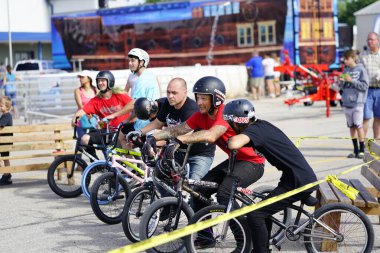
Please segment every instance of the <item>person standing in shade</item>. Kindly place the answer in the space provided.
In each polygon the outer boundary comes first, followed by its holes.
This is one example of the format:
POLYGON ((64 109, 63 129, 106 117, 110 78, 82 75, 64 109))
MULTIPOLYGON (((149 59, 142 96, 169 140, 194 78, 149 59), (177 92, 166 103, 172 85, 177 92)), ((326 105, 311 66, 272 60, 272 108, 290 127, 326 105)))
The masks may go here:
POLYGON ((274 59, 270 57, 269 53, 265 53, 264 56, 264 60, 263 58, 262 63, 264 71, 264 77, 267 94, 268 94, 270 98, 274 98, 276 97, 274 83, 274 69, 275 63, 274 59))
POLYGON ((380 78, 377 78, 380 68, 379 37, 377 33, 372 32, 368 34, 367 39, 368 50, 365 51, 360 54, 360 59, 364 66, 367 71, 369 79, 369 88, 366 102, 364 106, 364 122, 363 120, 364 137, 366 137, 368 132, 369 124, 370 119, 374 118, 373 123, 373 138, 379 138, 380 134, 380 78))
POLYGON ((16 105, 16 83, 15 85, 16 80, 20 80, 12 71, 12 67, 9 65, 8 64, 6 68, 7 72, 6 75, 4 77, 3 81, 4 95, 10 98, 12 102, 12 112, 14 117, 16 118, 18 117, 16 105))
POLYGON ((253 100, 257 100, 263 95, 264 79, 264 74, 262 62, 262 57, 260 57, 257 50, 254 50, 252 54, 252 59, 251 57, 247 63, 246 61, 246 65, 249 75, 249 86, 251 90, 252 94, 253 100))
POLYGON ((346 117, 347 125, 350 129, 350 133, 354 148, 354 152, 349 154, 347 158, 356 158, 363 159, 364 155, 364 144, 363 115, 364 104, 367 98, 368 87, 369 81, 367 72, 362 64, 356 64, 357 56, 357 52, 354 50, 349 50, 344 53, 344 61, 346 68, 341 78, 342 86, 342 103, 346 117), (358 148, 358 137, 360 146, 358 148))

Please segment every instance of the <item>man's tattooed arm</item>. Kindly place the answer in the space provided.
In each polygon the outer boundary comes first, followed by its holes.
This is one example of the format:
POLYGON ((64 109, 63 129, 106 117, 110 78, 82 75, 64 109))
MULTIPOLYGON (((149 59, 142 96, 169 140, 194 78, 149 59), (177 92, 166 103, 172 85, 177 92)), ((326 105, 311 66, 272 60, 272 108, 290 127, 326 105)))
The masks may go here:
POLYGON ((219 125, 215 125, 217 126, 214 126, 208 130, 203 130, 195 132, 189 135, 182 135, 177 137, 180 141, 186 144, 193 143, 202 142, 206 142, 213 143, 218 139, 227 131, 226 127, 219 125))
POLYGON ((172 126, 164 129, 154 134, 154 136, 157 141, 160 140, 165 140, 170 138, 174 138, 178 136, 183 135, 192 131, 194 130, 188 126, 186 122, 185 122, 181 124, 176 126, 172 126))

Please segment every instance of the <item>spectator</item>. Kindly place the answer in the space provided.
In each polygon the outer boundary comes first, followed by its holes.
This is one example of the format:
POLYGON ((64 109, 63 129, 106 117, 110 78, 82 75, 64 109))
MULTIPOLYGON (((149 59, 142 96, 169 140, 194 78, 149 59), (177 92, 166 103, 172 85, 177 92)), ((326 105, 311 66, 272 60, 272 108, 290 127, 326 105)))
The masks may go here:
POLYGON ((373 125, 373 138, 379 138, 380 130, 380 78, 377 77, 380 67, 379 37, 377 33, 372 32, 368 34, 367 39, 368 50, 365 51, 360 54, 361 61, 367 71, 369 79, 369 86, 367 98, 366 102, 364 106, 364 122, 363 120, 364 137, 366 137, 368 132, 369 122, 370 119, 374 118, 373 125))
POLYGON ((284 81, 290 81, 293 74, 290 68, 288 68, 292 65, 288 50, 284 49, 282 52, 284 57, 283 64, 285 66, 284 81))
POLYGON ((357 158, 362 159, 364 156, 364 144, 363 115, 364 106, 367 96, 369 79, 367 72, 362 64, 356 64, 357 54, 355 50, 349 50, 344 53, 344 62, 347 67, 341 77, 343 94, 342 92, 342 100, 347 123, 347 125, 350 129, 350 132, 354 148, 354 152, 349 154, 347 158, 357 158), (360 146, 358 149, 358 137, 360 146))
MULTIPOLYGON (((0 127, 11 126, 13 125, 13 121, 12 116, 10 112, 12 106, 12 102, 10 98, 5 96, 0 99, 0 110, 2 114, 0 117, 0 127)), ((11 179, 12 175, 9 173, 4 173, 0 180, 0 185, 7 185, 12 184, 12 180, 11 179)), ((10 164, 9 160, 2 160, 1 165, 1 167, 6 166, 10 166, 10 164)), ((9 156, 9 152, 0 152, 1 157, 4 157, 9 156)), ((3 133, 5 134, 0 134, 2 136, 11 136, 14 134, 10 133, 3 133)), ((12 143, 2 143, 1 145, 12 145, 12 143)))
MULTIPOLYGON (((75 89, 74 93, 75 99, 78 109, 79 110, 83 108, 96 94, 96 87, 93 85, 91 76, 91 72, 87 70, 85 70, 76 76, 79 78, 80 83, 80 87, 75 89)), ((85 134, 86 130, 79 126, 77 128, 77 138, 80 139, 85 134)))
POLYGON ((264 71, 265 86, 266 86, 267 93, 271 99, 276 97, 275 93, 274 82, 274 69, 275 63, 274 59, 270 57, 269 53, 265 53, 264 56, 264 60, 263 58, 262 63, 264 71))
POLYGON ((7 68, 7 72, 3 79, 4 95, 8 97, 12 100, 12 112, 14 117, 16 118, 18 117, 17 113, 16 102, 16 86, 15 81, 20 79, 16 77, 17 76, 13 73, 12 72, 12 67, 9 65, 7 65, 6 70, 7 68))
MULTIPOLYGON (((3 81, 5 76, 7 72, 6 68, 3 62, 1 62, 0 65, 0 89, 4 88, 3 87, 3 81)), ((2 94, 0 94, 0 95, 4 95, 2 94)))
MULTIPOLYGON (((281 72, 279 71, 274 71, 274 78, 273 82, 274 82, 275 93, 278 98, 281 94, 281 90, 280 81, 281 72)), ((274 67, 277 67, 281 65, 280 61, 280 57, 275 53, 272 53, 271 57, 274 59, 275 63, 274 67)))
POLYGON ((252 54, 252 59, 251 57, 247 63, 246 61, 246 66, 248 70, 249 76, 249 86, 251 90, 253 98, 253 100, 257 100, 263 95, 264 79, 264 75, 262 63, 262 57, 260 57, 257 50, 254 50, 252 54))

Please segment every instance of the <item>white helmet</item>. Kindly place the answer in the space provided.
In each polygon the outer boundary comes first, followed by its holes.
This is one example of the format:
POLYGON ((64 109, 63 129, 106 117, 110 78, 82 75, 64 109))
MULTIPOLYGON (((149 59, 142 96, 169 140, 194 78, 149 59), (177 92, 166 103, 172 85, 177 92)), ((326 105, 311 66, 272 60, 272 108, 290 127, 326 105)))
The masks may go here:
POLYGON ((149 63, 149 57, 148 53, 144 50, 139 48, 134 48, 130 50, 128 54, 128 57, 132 56, 138 58, 140 60, 144 60, 144 66, 146 69, 149 63))

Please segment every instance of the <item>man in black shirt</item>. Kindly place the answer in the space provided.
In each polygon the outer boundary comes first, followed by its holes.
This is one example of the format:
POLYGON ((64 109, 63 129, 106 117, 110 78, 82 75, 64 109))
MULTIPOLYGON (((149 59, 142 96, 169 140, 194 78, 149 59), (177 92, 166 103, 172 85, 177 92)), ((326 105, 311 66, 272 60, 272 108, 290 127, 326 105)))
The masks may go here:
MULTIPOLYGON (((228 148, 233 150, 238 149, 246 145, 253 147, 255 151, 265 156, 268 162, 283 172, 279 184, 267 197, 268 198, 279 195, 313 182, 317 181, 316 175, 301 153, 288 137, 279 129, 267 121, 256 119, 254 107, 247 99, 239 99, 228 103, 223 110, 223 118, 227 121, 237 134, 229 139, 228 148)), ((265 253, 269 252, 269 236, 271 232, 272 225, 269 217, 282 210, 286 207, 297 201, 308 198, 317 187, 310 189, 252 212, 247 215, 248 221, 252 232, 253 252, 258 253, 265 253)))
MULTIPOLYGON (((187 86, 185 80, 181 78, 174 78, 169 83, 167 89, 167 97, 163 104, 160 107, 156 119, 138 131, 131 132, 127 137, 129 140, 138 136, 145 135, 153 130, 162 129, 165 124, 169 127, 183 123, 194 113, 198 111, 198 107, 196 102, 188 97, 187 96, 187 86)), ((197 143, 192 145, 189 155, 188 161, 190 169, 189 174, 189 178, 194 179, 201 179, 208 171, 212 164, 216 146, 212 144, 197 143)), ((176 160, 182 163, 187 146, 183 144, 175 155, 176 160)))

